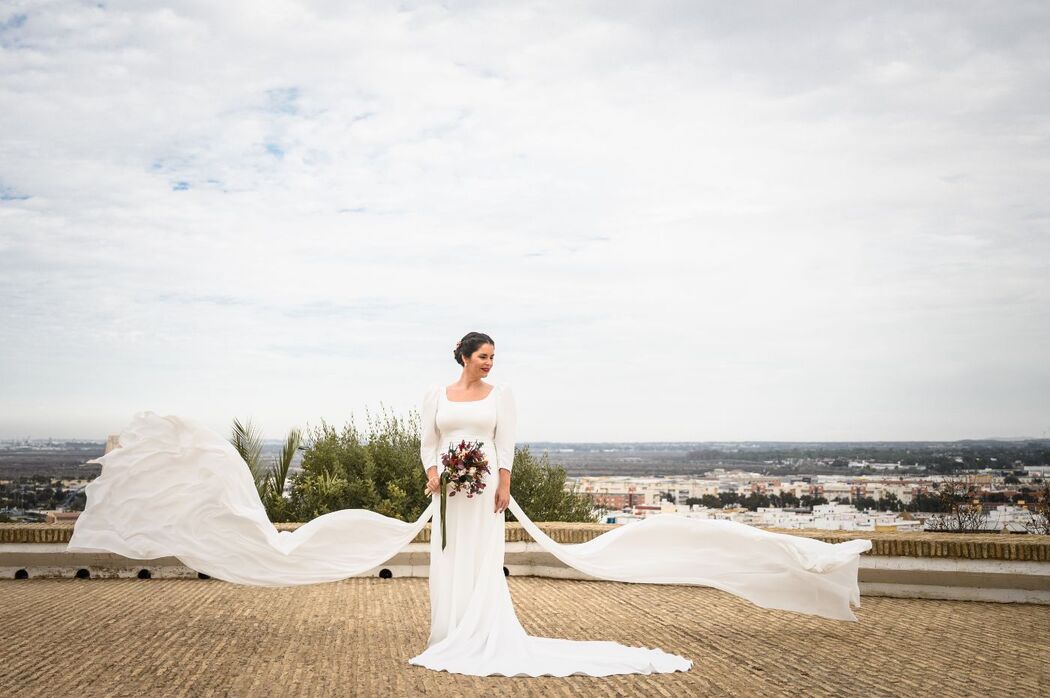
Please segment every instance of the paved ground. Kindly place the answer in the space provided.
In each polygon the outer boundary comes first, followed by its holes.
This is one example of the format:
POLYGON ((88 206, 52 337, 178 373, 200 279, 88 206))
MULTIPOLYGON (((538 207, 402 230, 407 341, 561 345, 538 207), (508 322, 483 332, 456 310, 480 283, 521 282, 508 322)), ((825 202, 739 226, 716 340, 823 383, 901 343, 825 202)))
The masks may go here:
POLYGON ((542 678, 468 677, 411 666, 406 661, 424 648, 429 619, 426 579, 355 578, 329 584, 273 589, 238 586, 215 580, 0 580, 0 696, 249 696, 534 695, 538 696, 835 695, 1044 695, 1050 681, 1050 606, 865 598, 856 624, 760 609, 727 594, 706 588, 511 577, 511 589, 522 624, 532 635, 605 640, 661 648, 694 660, 691 672, 640 676, 542 678))

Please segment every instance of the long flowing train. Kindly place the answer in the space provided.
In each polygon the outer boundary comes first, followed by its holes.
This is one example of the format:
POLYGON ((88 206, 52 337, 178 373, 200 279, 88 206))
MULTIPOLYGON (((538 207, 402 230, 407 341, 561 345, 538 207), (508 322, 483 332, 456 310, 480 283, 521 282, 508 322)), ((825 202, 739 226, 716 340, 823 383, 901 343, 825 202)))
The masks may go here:
MULTIPOLYGON (((362 509, 344 509, 317 517, 292 532, 279 530, 269 521, 248 468, 232 445, 219 435, 189 419, 139 412, 120 435, 120 447, 93 461, 103 464, 102 474, 86 486, 87 506, 76 522, 67 551, 113 552, 136 560, 173 556, 194 570, 233 583, 264 586, 286 586, 327 582, 361 574, 382 564, 411 542, 435 512, 436 499, 411 523, 362 509)), ((850 607, 860 605, 857 576, 860 554, 872 547, 868 539, 835 544, 767 531, 731 521, 694 519, 672 514, 657 515, 612 529, 583 544, 559 544, 546 535, 511 497, 509 509, 537 544, 566 564, 589 575, 612 581, 710 586, 739 596, 762 607, 788 610, 842 620, 857 620, 850 607)))

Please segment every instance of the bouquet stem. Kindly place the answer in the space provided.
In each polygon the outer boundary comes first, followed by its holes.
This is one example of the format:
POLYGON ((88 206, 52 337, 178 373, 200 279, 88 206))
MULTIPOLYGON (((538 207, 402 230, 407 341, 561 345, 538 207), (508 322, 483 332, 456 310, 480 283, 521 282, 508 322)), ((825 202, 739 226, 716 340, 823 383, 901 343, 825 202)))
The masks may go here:
POLYGON ((447 542, 446 521, 447 495, 447 485, 449 478, 448 471, 443 471, 440 477, 440 507, 441 529, 441 547, 444 551, 447 542))

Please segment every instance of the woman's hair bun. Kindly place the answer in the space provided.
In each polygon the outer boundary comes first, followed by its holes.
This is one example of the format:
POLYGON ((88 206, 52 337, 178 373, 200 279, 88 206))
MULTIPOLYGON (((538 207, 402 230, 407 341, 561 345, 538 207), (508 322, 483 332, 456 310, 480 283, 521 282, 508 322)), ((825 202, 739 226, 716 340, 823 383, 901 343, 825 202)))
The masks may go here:
POLYGON ((486 343, 495 346, 494 341, 487 334, 476 332, 469 332, 460 340, 456 344, 453 350, 453 356, 457 363, 464 366, 463 356, 470 357, 476 352, 479 347, 486 343))

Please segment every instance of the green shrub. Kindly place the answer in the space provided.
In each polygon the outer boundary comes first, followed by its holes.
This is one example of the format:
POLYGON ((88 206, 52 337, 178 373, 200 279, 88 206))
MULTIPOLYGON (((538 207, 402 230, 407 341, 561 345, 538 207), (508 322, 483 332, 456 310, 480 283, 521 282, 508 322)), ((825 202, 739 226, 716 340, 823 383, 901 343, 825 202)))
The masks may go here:
POLYGON ((400 418, 382 409, 378 416, 367 415, 367 427, 363 432, 351 420, 339 431, 324 421, 312 431, 302 462, 302 471, 294 477, 290 497, 290 508, 301 521, 306 521, 328 512, 350 508, 362 508, 407 521, 415 520, 429 504, 430 498, 424 491, 426 480, 419 457, 419 416, 414 412, 407 418, 400 418))
MULTIPOLYGON (((351 420, 339 431, 324 421, 309 434, 300 472, 293 476, 290 497, 283 510, 278 502, 267 502, 267 510, 275 515, 282 514, 288 518, 270 519, 307 521, 329 512, 349 508, 363 508, 406 521, 415 521, 430 502, 430 495, 425 493, 426 477, 419 457, 420 416, 414 409, 405 419, 382 410, 377 417, 368 415, 366 431, 359 430, 351 420)), ((564 467, 551 465, 546 452, 539 460, 525 447, 515 449, 510 492, 531 519, 538 521, 593 521, 591 502, 587 497, 565 490, 566 474, 564 467)))

